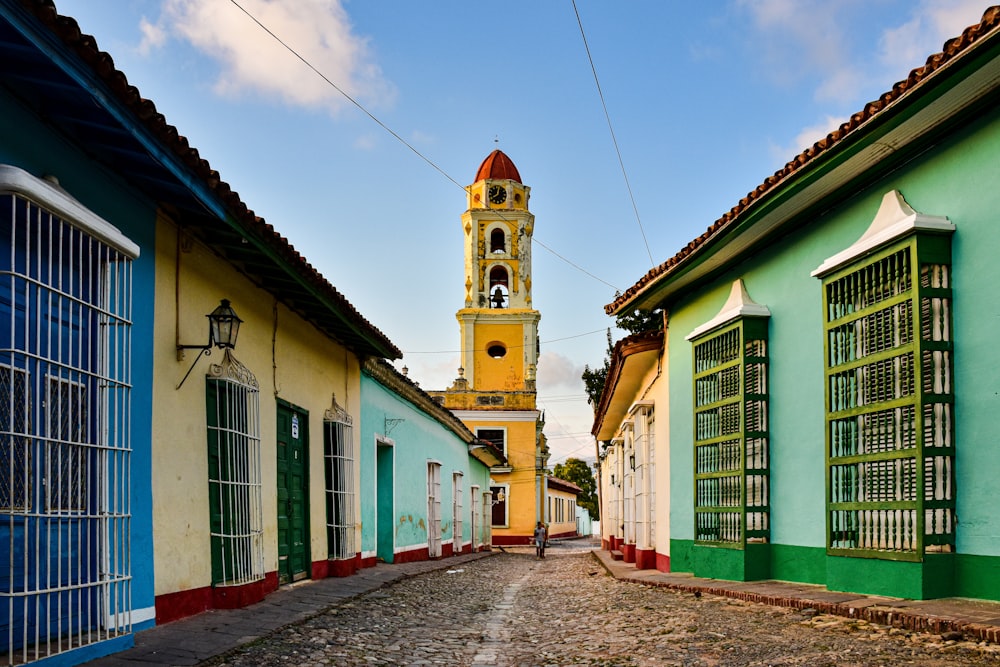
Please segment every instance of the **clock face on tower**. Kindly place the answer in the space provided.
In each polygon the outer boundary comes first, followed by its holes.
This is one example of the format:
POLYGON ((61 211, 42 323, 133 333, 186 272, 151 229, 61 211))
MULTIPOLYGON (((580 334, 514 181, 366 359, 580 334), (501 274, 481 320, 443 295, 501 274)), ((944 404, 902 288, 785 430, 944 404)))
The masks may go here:
POLYGON ((494 204, 503 204, 506 200, 507 194, 506 189, 498 185, 491 185, 488 192, 489 201, 494 204))

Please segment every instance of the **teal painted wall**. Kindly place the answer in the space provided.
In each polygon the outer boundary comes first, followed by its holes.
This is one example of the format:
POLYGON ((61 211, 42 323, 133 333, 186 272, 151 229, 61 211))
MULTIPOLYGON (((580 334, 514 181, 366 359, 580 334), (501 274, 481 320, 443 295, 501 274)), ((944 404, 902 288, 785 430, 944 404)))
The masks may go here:
POLYGON ((360 456, 361 487, 359 491, 362 521, 362 554, 374 553, 377 544, 375 479, 376 461, 376 436, 386 436, 386 419, 404 420, 392 425, 387 437, 393 441, 394 489, 393 533, 396 550, 427 545, 427 461, 433 460, 441 463, 441 482, 442 542, 453 539, 452 512, 452 474, 457 471, 462 472, 463 528, 462 542, 470 541, 472 501, 470 487, 477 484, 482 491, 489 488, 489 468, 468 455, 467 445, 451 431, 401 397, 389 390, 366 373, 362 373, 361 384, 360 456))
MULTIPOLYGON (((956 427, 957 547, 953 593, 1000 600, 1000 585, 996 583, 1000 560, 981 556, 1000 556, 1000 518, 992 501, 1000 487, 1000 457, 996 456, 994 416, 1000 391, 1000 381, 993 369, 1000 368, 1000 347, 995 344, 1000 305, 1000 265, 996 258, 1000 242, 1000 166, 1000 115, 994 111, 865 189, 807 226, 772 243, 767 249, 729 269, 715 281, 670 304, 669 351, 671 475, 672 570, 697 571, 696 552, 686 547, 693 539, 692 347, 683 337, 719 313, 734 279, 742 277, 753 300, 770 308, 769 345, 772 577, 821 584, 840 566, 825 563, 824 399, 821 281, 809 275, 822 261, 851 245, 867 230, 886 191, 898 189, 917 212, 947 216, 958 227, 953 237, 953 257, 956 427)), ((910 585, 912 564, 879 564, 860 568, 870 575, 891 571, 893 584, 883 594, 939 594, 934 584, 910 585)), ((861 587, 864 579, 839 577, 861 587)), ((931 571, 944 576, 937 562, 931 571)))

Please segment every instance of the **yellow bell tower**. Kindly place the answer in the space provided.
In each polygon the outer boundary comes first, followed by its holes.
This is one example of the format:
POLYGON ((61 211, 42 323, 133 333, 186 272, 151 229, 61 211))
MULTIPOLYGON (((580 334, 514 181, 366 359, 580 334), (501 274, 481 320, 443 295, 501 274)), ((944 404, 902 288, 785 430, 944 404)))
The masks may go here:
POLYGON ((467 187, 467 210, 461 215, 465 260, 464 306, 455 314, 460 326, 462 366, 454 383, 447 391, 429 392, 455 413, 478 438, 494 443, 504 451, 508 464, 491 469, 491 491, 485 500, 492 508, 493 544, 529 544, 536 522, 545 520, 547 448, 542 430, 544 421, 536 406, 536 377, 540 313, 532 308, 531 241, 535 220, 529 209, 530 188, 523 184, 515 164, 501 150, 495 150, 480 164, 474 183, 467 187))
POLYGON ((462 366, 472 389, 482 391, 530 391, 533 395, 537 358, 537 330, 540 314, 532 308, 531 246, 534 218, 527 207, 531 189, 520 182, 520 176, 512 161, 501 151, 495 150, 484 160, 477 173, 475 183, 467 188, 468 208, 462 216, 465 244, 465 307, 456 313, 461 327, 462 366))

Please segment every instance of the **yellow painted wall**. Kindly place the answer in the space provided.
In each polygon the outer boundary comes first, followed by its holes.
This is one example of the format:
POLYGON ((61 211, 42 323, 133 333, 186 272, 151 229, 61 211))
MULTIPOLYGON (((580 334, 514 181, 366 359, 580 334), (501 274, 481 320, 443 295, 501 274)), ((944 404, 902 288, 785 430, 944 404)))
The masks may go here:
MULTIPOLYGON (((322 423, 325 409, 330 408, 334 392, 338 403, 357 419, 360 414, 360 369, 357 359, 343 347, 329 340, 199 243, 184 242, 179 253, 177 228, 162 217, 157 226, 153 441, 153 480, 156 595, 160 595, 208 586, 212 582, 208 506, 206 406, 206 374, 209 365, 222 359, 222 351, 215 350, 209 358, 201 358, 180 390, 175 388, 200 352, 188 349, 183 360, 177 361, 175 325, 183 344, 206 344, 208 337, 208 314, 226 297, 243 322, 233 355, 253 372, 260 386, 261 462, 265 573, 277 570, 276 445, 276 397, 308 411, 311 561, 326 559, 322 423)), ((354 429, 355 451, 359 451, 359 429, 354 429)), ((356 543, 360 546, 360 523, 356 543)))
POLYGON ((518 391, 524 389, 524 365, 523 361, 524 327, 519 323, 508 323, 498 324, 480 323, 476 325, 474 334, 475 356, 474 381, 476 390, 518 391), (491 358, 486 351, 492 342, 503 342, 507 349, 506 355, 498 359, 491 358))
POLYGON ((534 421, 512 421, 506 422, 465 420, 466 425, 474 432, 479 428, 507 428, 507 453, 509 473, 492 472, 491 477, 496 483, 509 485, 509 494, 507 503, 508 515, 508 528, 493 527, 493 534, 498 536, 505 535, 530 535, 534 529, 536 513, 535 449, 536 427, 534 421))
POLYGON ((576 501, 576 494, 556 488, 549 487, 547 492, 550 499, 562 499, 564 503, 564 520, 560 522, 556 521, 555 503, 547 500, 547 506, 552 507, 549 517, 548 523, 549 535, 558 535, 575 532, 576 528, 575 511, 570 501, 576 501))

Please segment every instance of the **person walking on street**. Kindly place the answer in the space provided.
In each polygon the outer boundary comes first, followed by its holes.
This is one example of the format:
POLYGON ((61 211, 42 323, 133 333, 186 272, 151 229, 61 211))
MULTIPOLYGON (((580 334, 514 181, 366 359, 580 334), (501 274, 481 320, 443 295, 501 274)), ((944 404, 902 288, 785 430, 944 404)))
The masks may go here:
POLYGON ((539 521, 534 531, 534 539, 536 547, 536 558, 545 558, 544 554, 547 535, 547 530, 542 522, 539 521))

